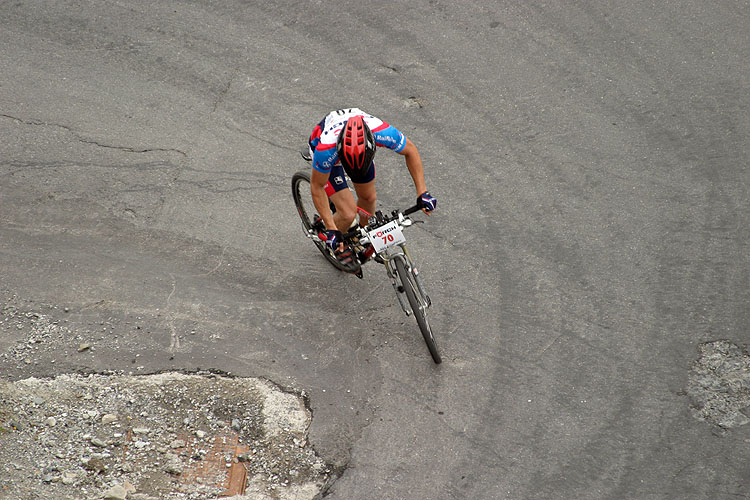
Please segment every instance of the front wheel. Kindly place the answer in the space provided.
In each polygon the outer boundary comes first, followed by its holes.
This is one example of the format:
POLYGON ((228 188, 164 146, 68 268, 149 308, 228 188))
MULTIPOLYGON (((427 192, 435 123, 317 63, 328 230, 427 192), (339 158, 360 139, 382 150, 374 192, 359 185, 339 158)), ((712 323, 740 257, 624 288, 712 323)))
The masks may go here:
POLYGON ((436 346, 435 339, 427 319, 426 310, 428 306, 427 300, 423 299, 415 278, 411 271, 407 269, 404 258, 400 257, 394 259, 396 270, 404 291, 429 351, 435 363, 440 364, 442 360, 436 346))
MULTIPOLYGON (((305 232, 308 236, 313 232, 322 231, 323 227, 314 227, 316 211, 312 198, 310 187, 310 173, 306 171, 299 171, 292 176, 292 190, 293 198, 305 232)), ((316 240, 313 241, 318 249, 333 266, 342 271, 349 272, 356 272, 359 268, 359 264, 347 265, 342 264, 324 242, 316 240)), ((335 213, 335 206, 329 200, 331 211, 335 213)))

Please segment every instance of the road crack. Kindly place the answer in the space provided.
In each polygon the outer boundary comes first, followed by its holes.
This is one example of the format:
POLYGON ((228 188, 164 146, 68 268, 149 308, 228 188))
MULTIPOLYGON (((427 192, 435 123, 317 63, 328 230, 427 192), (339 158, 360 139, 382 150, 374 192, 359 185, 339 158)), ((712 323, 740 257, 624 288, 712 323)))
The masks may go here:
POLYGON ((223 102, 226 96, 227 96, 238 73, 238 69, 234 69, 225 86, 219 93, 214 103, 211 113, 212 114, 216 112, 218 108, 223 102))
POLYGON ((185 157, 189 156, 184 151, 174 148, 139 148, 107 144, 101 142, 86 138, 69 126, 60 124, 47 122, 33 119, 24 119, 11 115, 0 113, 0 118, 6 118, 25 125, 34 126, 54 127, 62 129, 69 133, 77 140, 82 143, 92 145, 103 148, 112 149, 134 153, 175 153, 185 157))

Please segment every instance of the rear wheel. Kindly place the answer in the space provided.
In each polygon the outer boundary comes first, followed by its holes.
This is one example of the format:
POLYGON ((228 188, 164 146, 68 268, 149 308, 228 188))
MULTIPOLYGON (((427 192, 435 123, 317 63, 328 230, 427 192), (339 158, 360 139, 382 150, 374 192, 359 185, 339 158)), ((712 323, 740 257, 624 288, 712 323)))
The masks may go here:
POLYGON ((442 360, 437 348, 434 336, 427 319, 426 312, 428 305, 427 300, 422 298, 422 295, 419 290, 414 276, 407 268, 405 261, 403 257, 398 257, 394 259, 396 270, 405 293, 419 327, 429 351, 435 363, 439 364, 442 360))
MULTIPOLYGON (((303 228, 306 234, 312 234, 324 231, 324 227, 321 220, 316 223, 316 210, 312 198, 310 187, 310 173, 306 171, 299 171, 292 176, 292 191, 293 197, 297 210, 302 222, 303 228)), ((346 265, 337 259, 333 252, 322 241, 312 240, 323 255, 333 266, 342 271, 349 272, 355 272, 359 270, 359 265, 355 260, 351 265, 346 265)), ((335 205, 329 201, 331 211, 335 214, 335 205)))

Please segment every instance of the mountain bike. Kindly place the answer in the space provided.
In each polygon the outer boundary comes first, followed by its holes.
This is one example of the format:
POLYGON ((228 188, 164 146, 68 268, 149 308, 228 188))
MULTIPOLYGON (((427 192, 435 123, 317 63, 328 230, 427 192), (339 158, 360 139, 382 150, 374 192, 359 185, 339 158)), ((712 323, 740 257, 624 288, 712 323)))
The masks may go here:
MULTIPOLYGON (((400 305, 407 316, 414 316, 433 360, 438 365, 442 360, 436 345, 434 336, 427 318, 427 309, 431 307, 431 301, 424 288, 416 266, 412 259, 402 231, 420 221, 415 221, 407 216, 421 210, 421 206, 416 205, 404 210, 395 210, 388 216, 379 211, 368 217, 368 224, 363 227, 358 225, 343 235, 344 245, 350 250, 353 257, 350 263, 343 263, 332 250, 325 244, 324 233, 325 228, 319 219, 310 192, 310 172, 301 170, 292 176, 292 193, 306 236, 311 239, 327 260, 338 269, 362 278, 362 265, 370 260, 384 265, 388 277, 396 293, 400 305), (374 252, 371 259, 367 257, 370 252, 374 252), (373 250, 367 251, 370 245, 373 250)), ((359 217, 365 216, 366 212, 359 210, 359 217)), ((329 201, 332 211, 335 212, 335 206, 329 201)))

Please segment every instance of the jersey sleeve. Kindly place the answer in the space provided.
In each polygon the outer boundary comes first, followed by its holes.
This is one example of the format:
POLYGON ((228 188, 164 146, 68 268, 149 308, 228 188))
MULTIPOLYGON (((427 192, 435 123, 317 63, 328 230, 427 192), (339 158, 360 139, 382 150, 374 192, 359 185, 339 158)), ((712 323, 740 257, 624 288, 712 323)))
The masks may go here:
POLYGON ((385 122, 383 122, 380 126, 372 130, 377 146, 386 147, 396 152, 402 151, 406 145, 406 137, 399 130, 385 122))
POLYGON ((332 148, 326 148, 322 144, 318 144, 318 148, 313 151, 313 168, 322 173, 329 173, 336 162, 338 158, 335 146, 332 148))

